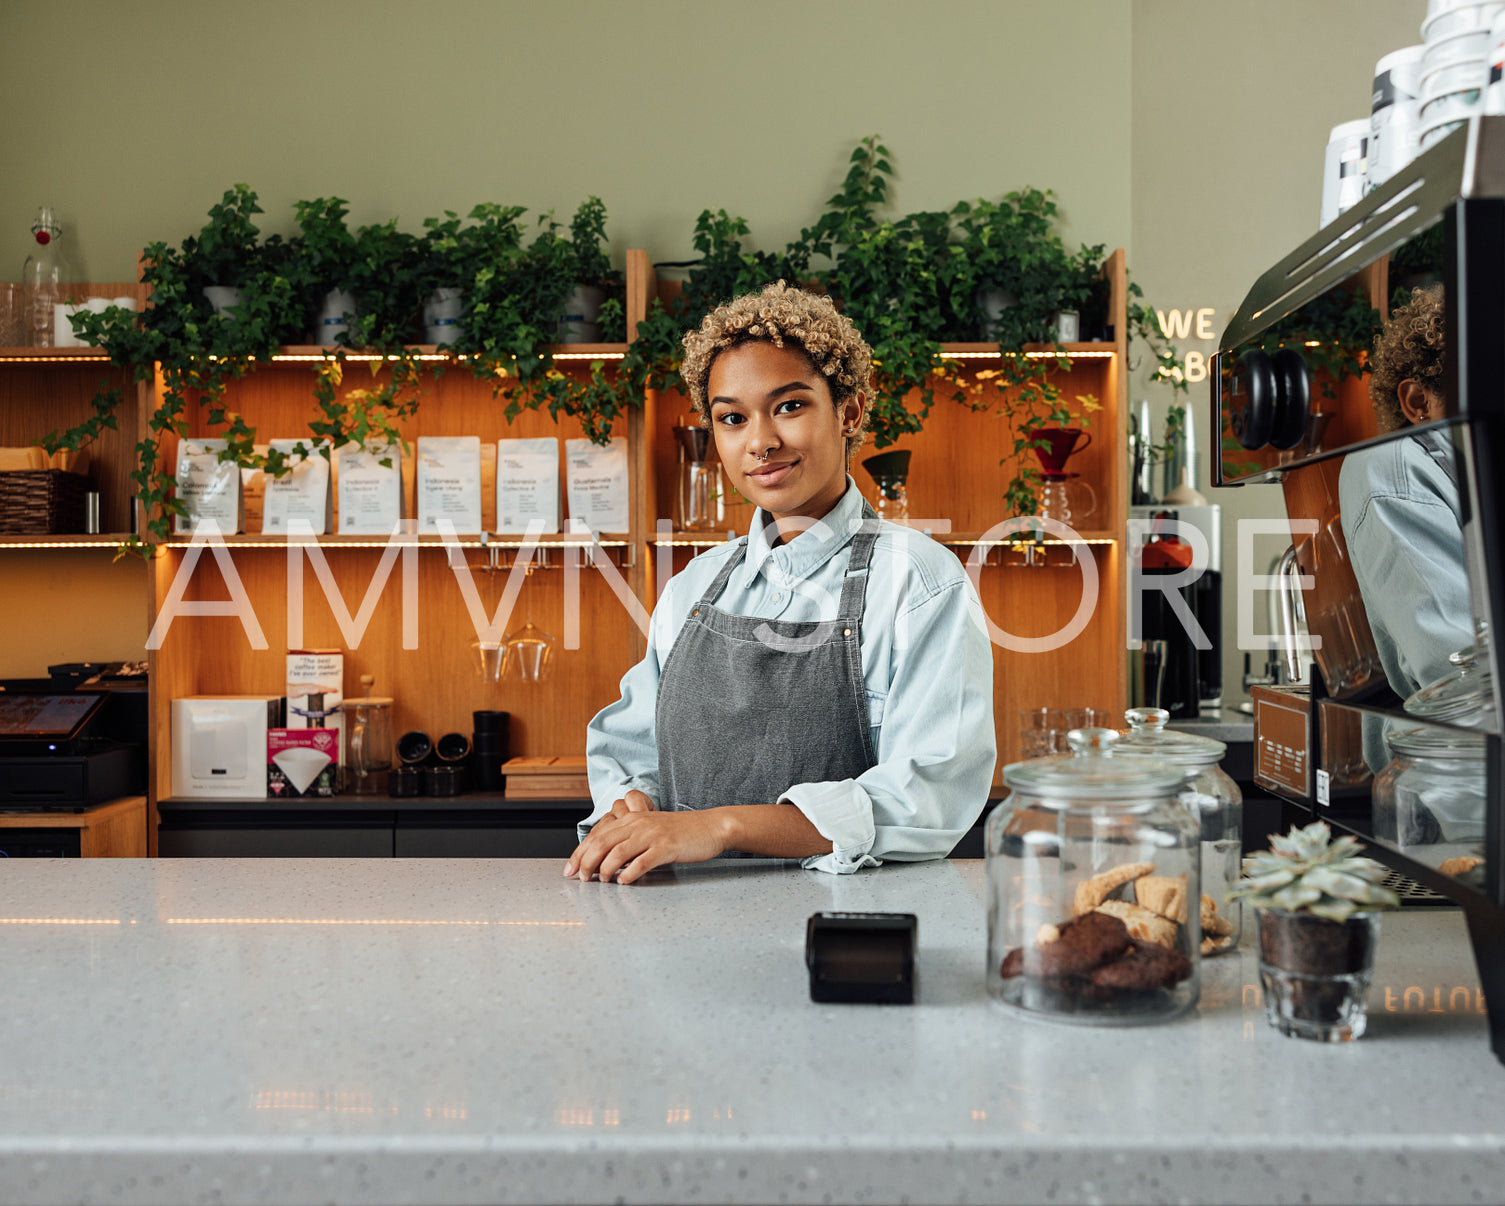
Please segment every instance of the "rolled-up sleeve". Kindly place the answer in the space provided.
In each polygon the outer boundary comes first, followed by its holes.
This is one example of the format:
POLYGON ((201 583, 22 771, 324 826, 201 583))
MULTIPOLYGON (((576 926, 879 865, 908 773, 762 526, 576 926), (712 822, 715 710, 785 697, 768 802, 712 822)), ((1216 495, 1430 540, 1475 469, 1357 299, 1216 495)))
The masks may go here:
POLYGON ((802 860, 806 868, 846 874, 887 860, 914 861, 945 857, 975 822, 986 804, 997 759, 993 711, 992 649, 975 592, 966 577, 944 583, 905 611, 899 623, 908 637, 905 647, 894 646, 887 697, 869 691, 870 722, 875 730, 876 765, 854 779, 793 785, 779 800, 797 805, 833 848, 831 852, 802 860))
POLYGON ((672 635, 665 631, 666 617, 676 614, 667 592, 651 620, 646 656, 628 670, 620 682, 620 698, 600 711, 588 724, 586 742, 586 765, 593 806, 591 814, 577 825, 577 838, 582 841, 591 828, 629 790, 643 791, 657 806, 660 800, 659 767, 655 721, 656 700, 663 657, 672 643, 672 635))

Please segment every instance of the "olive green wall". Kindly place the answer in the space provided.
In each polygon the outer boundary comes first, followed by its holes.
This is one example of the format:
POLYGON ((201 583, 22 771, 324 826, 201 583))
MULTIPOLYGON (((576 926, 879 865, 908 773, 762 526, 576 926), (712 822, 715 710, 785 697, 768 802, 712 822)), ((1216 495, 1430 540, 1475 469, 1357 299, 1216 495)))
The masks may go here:
POLYGON ((444 0, 242 0, 235 2, 86 0, 68 5, 65 32, 46 5, 0 4, 0 44, 10 48, 0 91, 0 138, 10 166, 0 177, 0 266, 19 273, 34 207, 44 199, 55 204, 92 280, 134 276, 136 251, 150 239, 175 241, 196 230, 226 187, 244 181, 261 193, 266 231, 291 230, 294 199, 340 194, 361 223, 396 217, 415 230, 423 217, 492 200, 567 213, 592 192, 608 203, 615 252, 645 246, 656 259, 687 259, 694 216, 706 206, 743 213, 767 241, 782 244, 813 220, 844 174, 848 152, 863 135, 881 132, 899 162, 898 202, 907 212, 1033 184, 1058 190, 1074 236, 1119 246, 1129 237, 1128 5, 1122 0, 1001 3, 997 0, 765 0, 755 5, 709 0, 444 0))
MULTIPOLYGON (((0 1, 0 45, 8 49, 0 86, 0 279, 18 278, 36 204, 54 203, 85 278, 129 279, 143 244, 190 235, 229 184, 245 181, 261 192, 266 231, 290 231, 293 200, 338 193, 360 223, 395 217, 414 230, 424 216, 490 199, 568 214, 587 193, 604 197, 616 251, 645 246, 655 259, 688 259, 693 218, 705 206, 743 213, 764 245, 780 245, 811 220, 842 177, 847 152, 862 135, 880 131, 897 158, 896 203, 907 212, 1034 183, 1060 194, 1068 238, 1129 247, 1132 270, 1161 308, 1216 307, 1218 329, 1255 275, 1316 226, 1322 151, 1329 126, 1365 112, 1371 66, 1381 52, 1414 41, 1425 0, 767 0, 755 6, 712 1, 334 0, 241 0, 236 5, 180 0, 74 0, 63 18, 47 7, 0 1)), ((50 661, 137 654, 144 638, 143 569, 102 555, 0 552, 0 676, 41 674, 50 661)), ((1281 513, 1269 489, 1222 492, 1232 513, 1281 513)))
MULTIPOLYGON (((1257 277, 1319 227, 1323 157, 1332 126, 1368 116, 1374 63, 1386 52, 1417 42, 1427 0, 1248 0, 1238 3, 1134 0, 1132 26, 1132 216, 1130 261, 1134 275, 1160 310, 1213 308, 1212 330, 1219 334, 1257 277)), ((1190 385, 1202 449, 1200 489, 1224 508, 1224 701, 1242 699, 1243 653, 1236 648, 1235 533, 1239 518, 1284 517, 1282 494, 1276 485, 1209 490, 1210 382, 1190 385)), ((1253 572, 1262 575, 1289 540, 1271 536, 1256 539, 1253 572)), ((1149 398, 1158 423, 1168 405, 1169 389, 1134 382, 1132 396, 1149 398)), ((1180 350, 1211 358, 1218 340, 1177 340, 1180 350)), ((1256 597, 1256 632, 1264 631, 1264 592, 1256 597)))

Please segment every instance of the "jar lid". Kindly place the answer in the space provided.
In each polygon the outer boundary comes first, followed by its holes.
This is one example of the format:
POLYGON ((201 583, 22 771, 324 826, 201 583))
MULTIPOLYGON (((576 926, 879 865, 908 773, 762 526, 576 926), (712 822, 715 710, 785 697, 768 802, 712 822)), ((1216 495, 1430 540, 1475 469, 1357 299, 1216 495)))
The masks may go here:
POLYGON ((359 697, 343 700, 340 706, 341 710, 351 710, 358 707, 392 707, 394 700, 390 697, 359 697))
POLYGON ((1384 742, 1393 755, 1428 758, 1448 758, 1461 760, 1482 761, 1485 753, 1484 735, 1428 728, 1390 730, 1384 733, 1384 742))
POLYGON ((1180 769, 1151 762, 1141 757, 1114 757, 1114 751, 1119 735, 1112 729, 1072 729, 1067 737, 1072 753, 1026 760, 1004 767, 1003 780, 1011 788, 1049 799, 1115 800, 1136 801, 1153 796, 1173 796, 1186 778, 1180 769))
POLYGON ((1131 730, 1121 737, 1113 749, 1115 754, 1162 757, 1182 765, 1207 765, 1219 763, 1227 752, 1226 744, 1215 739, 1171 731, 1165 727, 1171 716, 1165 708, 1132 708, 1124 714, 1131 730))
POLYGON ((1482 726, 1494 708, 1493 684, 1487 657, 1481 657, 1476 646, 1469 646, 1452 654, 1449 659, 1458 668, 1422 687, 1404 701, 1404 710, 1417 717, 1456 724, 1482 726))

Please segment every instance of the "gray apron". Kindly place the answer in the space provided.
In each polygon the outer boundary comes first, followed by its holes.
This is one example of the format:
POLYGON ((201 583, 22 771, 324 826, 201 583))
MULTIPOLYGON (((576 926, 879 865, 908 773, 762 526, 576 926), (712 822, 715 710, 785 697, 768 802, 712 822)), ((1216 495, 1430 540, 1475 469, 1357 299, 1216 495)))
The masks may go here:
POLYGON ((875 764, 860 651, 860 626, 877 523, 873 510, 864 503, 864 523, 853 539, 835 621, 795 622, 729 614, 712 605, 746 555, 745 543, 728 561, 689 614, 662 669, 655 705, 661 810, 697 810, 723 805, 774 804, 792 784, 853 779, 875 764))

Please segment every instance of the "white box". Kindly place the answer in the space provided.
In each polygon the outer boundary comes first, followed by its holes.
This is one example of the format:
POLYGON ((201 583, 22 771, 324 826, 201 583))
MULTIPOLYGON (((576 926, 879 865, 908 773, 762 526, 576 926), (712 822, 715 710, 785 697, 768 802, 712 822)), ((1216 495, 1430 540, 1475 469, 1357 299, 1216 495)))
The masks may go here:
POLYGON ((281 696, 253 695, 187 696, 171 700, 171 734, 172 752, 171 795, 182 798, 265 798, 267 791, 266 762, 267 730, 279 726, 282 707, 281 696))

